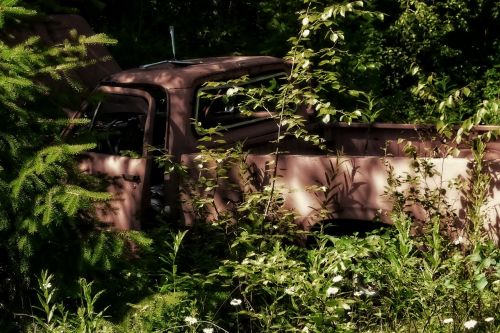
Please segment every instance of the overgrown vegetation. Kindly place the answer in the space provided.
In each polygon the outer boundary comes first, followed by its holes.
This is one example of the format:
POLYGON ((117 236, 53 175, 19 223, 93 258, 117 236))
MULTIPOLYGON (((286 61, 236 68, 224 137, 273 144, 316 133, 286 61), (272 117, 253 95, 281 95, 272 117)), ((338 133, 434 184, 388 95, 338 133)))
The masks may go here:
MULTIPOLYGON (((415 156, 409 144, 408 150, 418 174, 406 177, 394 176, 388 163, 389 185, 387 193, 396 203, 392 216, 394 227, 370 233, 345 236, 329 236, 327 225, 320 232, 300 233, 293 223, 293 212, 285 210, 271 170, 267 183, 257 186, 250 180, 242 146, 220 149, 199 146, 199 174, 185 180, 190 183, 191 202, 201 221, 209 215, 213 223, 200 223, 187 230, 172 221, 159 221, 160 227, 146 231, 154 245, 134 254, 141 258, 121 265, 129 238, 137 244, 149 244, 140 234, 96 231, 86 208, 107 198, 90 179, 78 179, 72 157, 93 145, 72 145, 56 134, 68 124, 46 100, 46 88, 37 83, 41 74, 58 79, 64 71, 83 65, 79 60, 89 42, 111 43, 101 35, 97 41, 84 38, 47 49, 39 45, 35 37, 15 47, 0 43, 1 62, 0 83, 3 120, 0 129, 0 249, 1 307, 8 310, 0 325, 6 329, 40 332, 285 332, 390 331, 461 332, 465 330, 496 332, 500 329, 500 252, 483 230, 490 181, 484 164, 485 144, 491 134, 467 143, 465 134, 476 124, 498 122, 498 87, 499 37, 493 32, 498 26, 499 5, 493 1, 403 1, 305 2, 305 9, 295 16, 295 1, 268 26, 285 25, 272 39, 280 40, 298 21, 300 32, 290 39, 291 49, 286 56, 293 64, 289 79, 278 91, 242 90, 234 92, 248 96, 247 109, 272 105, 280 130, 276 142, 276 160, 283 153, 279 142, 288 136, 308 141, 325 150, 323 138, 305 131, 302 118, 294 113, 305 101, 323 123, 383 120, 433 122, 444 135, 471 146, 475 155, 466 180, 445 186, 460 186, 467 208, 462 228, 451 228, 456 218, 442 188, 425 188, 426 179, 440 176, 436 166, 415 156), (228 186, 230 170, 238 169, 244 184, 241 199, 226 211, 216 211, 212 195, 219 186, 228 186), (406 209, 408 202, 420 204, 427 216, 422 227, 406 209), (38 276, 38 289, 30 298, 38 276), (459 124, 458 134, 452 126, 459 124)), ((16 6, 16 1, 4 0, 1 4, 2 25, 34 12, 16 6)), ((273 14, 282 3, 241 4, 273 14)), ((205 141, 218 139, 218 128, 206 131, 205 141)), ((160 7, 156 1, 140 2, 142 10, 160 7)), ((123 45, 136 45, 141 39, 140 28, 134 40, 125 41, 123 45)), ((183 173, 180 165, 166 169, 183 173)), ((218 48, 225 41, 211 40, 218 48)), ((227 33, 234 37, 239 27, 227 33)), ((241 43, 241 51, 250 46, 241 43)), ((145 48, 148 55, 156 52, 145 48)))
POLYGON ((23 311, 31 289, 41 269, 49 269, 66 277, 64 288, 68 296, 77 291, 74 279, 83 274, 92 274, 93 270, 111 269, 117 262, 133 235, 120 235, 96 230, 88 209, 93 203, 106 201, 110 195, 99 191, 94 180, 79 178, 74 156, 93 147, 91 142, 75 144, 65 141, 61 134, 62 130, 70 124, 62 108, 68 100, 65 95, 49 94, 48 84, 55 81, 76 87, 71 81, 71 70, 89 64, 85 57, 88 44, 113 45, 113 40, 103 35, 89 37, 73 35, 65 42, 49 47, 45 46, 36 35, 24 40, 16 40, 11 37, 24 29, 18 22, 35 16, 36 12, 20 6, 17 1, 6 0, 0 2, 0 27, 3 37, 0 47, 0 103, 2 120, 0 126, 0 323, 3 332, 15 326, 13 312, 23 311))
MULTIPOLYGON (((393 215, 395 227, 364 235, 330 236, 326 230, 309 235, 308 246, 296 245, 297 235, 276 232, 275 223, 270 219, 261 222, 240 218, 235 224, 222 213, 213 225, 202 225, 170 236, 160 256, 162 268, 149 272, 159 277, 150 289, 152 294, 137 304, 131 304, 127 316, 119 323, 106 322, 99 313, 97 317, 89 317, 81 310, 66 318, 60 315, 55 317, 61 328, 68 322, 84 321, 87 326, 94 325, 98 317, 102 331, 167 332, 240 332, 255 331, 264 332, 281 331, 314 332, 392 331, 461 332, 468 329, 487 332, 497 332, 499 303, 497 295, 500 287, 500 251, 481 231, 482 217, 470 213, 469 226, 459 234, 443 230, 449 216, 436 212, 433 208, 448 205, 444 196, 433 195, 422 202, 431 217, 420 234, 412 234, 412 217, 404 212, 404 201, 393 215)), ((387 195, 414 200, 403 192, 405 179, 394 177, 387 195)), ((479 192, 486 190, 482 185, 470 193, 471 210, 479 209, 484 203, 479 192)), ((249 200, 233 209, 255 211, 263 208, 261 202, 249 200)), ((435 166, 431 166, 420 176, 410 181, 417 182, 436 175, 435 166)), ((471 171, 472 175, 481 175, 479 162, 471 171)), ((204 209, 213 204, 206 200, 199 208, 204 209)), ((468 186, 476 186, 476 179, 470 177, 468 186)), ((50 323, 42 320, 36 327, 41 328, 50 323)), ((479 151, 477 162, 483 157, 479 151)), ((432 189, 423 188, 426 193, 432 189)))

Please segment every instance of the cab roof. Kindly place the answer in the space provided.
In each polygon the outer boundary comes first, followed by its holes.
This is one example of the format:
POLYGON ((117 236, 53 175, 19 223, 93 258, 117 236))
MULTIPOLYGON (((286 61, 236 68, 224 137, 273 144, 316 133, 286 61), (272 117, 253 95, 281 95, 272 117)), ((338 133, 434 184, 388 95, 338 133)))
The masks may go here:
POLYGON ((179 89, 194 88, 208 80, 225 80, 242 76, 274 71, 289 71, 288 66, 282 59, 268 56, 233 56, 231 57, 221 57, 194 59, 183 61, 166 61, 144 66, 138 68, 122 71, 108 76, 101 80, 101 84, 106 85, 155 85, 163 87, 165 89, 179 89))

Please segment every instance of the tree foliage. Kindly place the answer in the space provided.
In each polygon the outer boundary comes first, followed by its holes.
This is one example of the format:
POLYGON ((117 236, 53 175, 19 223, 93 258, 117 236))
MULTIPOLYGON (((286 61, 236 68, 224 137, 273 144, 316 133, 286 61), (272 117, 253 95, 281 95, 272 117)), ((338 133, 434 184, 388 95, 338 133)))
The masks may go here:
MULTIPOLYGON (((110 44, 114 41, 103 35, 87 37, 72 33, 69 39, 51 46, 44 45, 36 35, 20 41, 13 39, 22 29, 20 22, 34 17, 38 13, 23 7, 16 0, 1 0, 0 5, 0 29, 2 33, 0 44, 0 144, 0 308, 14 309, 22 303, 25 291, 41 268, 50 268, 54 271, 65 271, 73 276, 78 276, 83 269, 98 266, 110 267, 110 256, 119 257, 126 244, 126 236, 120 241, 104 230, 95 233, 91 215, 85 213, 92 203, 106 201, 110 195, 97 191, 92 180, 80 178, 75 162, 75 156, 93 147, 92 143, 71 144, 60 133, 70 122, 61 108, 60 99, 66 97, 56 94, 50 94, 49 84, 58 81, 65 85, 74 86, 69 80, 71 70, 85 65, 86 45, 91 44, 110 44)), ((4 326, 5 315, 10 314, 1 310, 0 326, 4 326)))

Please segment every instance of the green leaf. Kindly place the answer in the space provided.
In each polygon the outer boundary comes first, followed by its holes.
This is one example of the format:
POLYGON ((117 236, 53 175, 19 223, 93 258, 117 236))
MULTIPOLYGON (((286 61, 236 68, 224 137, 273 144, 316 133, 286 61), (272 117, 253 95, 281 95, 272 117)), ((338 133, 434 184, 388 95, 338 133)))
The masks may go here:
POLYGON ((486 277, 483 272, 483 274, 480 275, 476 277, 476 280, 475 285, 478 290, 483 290, 488 284, 487 278, 486 277))
POLYGON ((465 96, 469 96, 471 92, 471 91, 468 87, 464 87, 466 88, 463 88, 463 93, 465 96))

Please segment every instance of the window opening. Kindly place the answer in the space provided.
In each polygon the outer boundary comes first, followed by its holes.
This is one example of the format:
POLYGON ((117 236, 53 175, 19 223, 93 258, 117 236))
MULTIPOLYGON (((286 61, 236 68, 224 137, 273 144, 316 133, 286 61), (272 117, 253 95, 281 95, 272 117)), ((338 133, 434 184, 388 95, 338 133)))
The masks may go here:
POLYGON ((100 101, 95 109, 90 127, 97 140, 97 148, 93 151, 106 154, 126 156, 137 158, 144 156, 144 133, 147 116, 148 104, 146 100, 140 97, 127 95, 106 95, 104 99, 100 101))
POLYGON ((221 83, 220 85, 203 87, 198 89, 196 97, 195 114, 194 119, 204 128, 210 128, 219 125, 226 129, 229 129, 268 119, 273 115, 268 110, 274 110, 274 107, 267 107, 267 109, 254 110, 248 111, 245 107, 248 102, 248 96, 245 95, 245 90, 254 88, 254 90, 260 89, 266 93, 273 94, 278 93, 281 80, 287 77, 287 73, 281 72, 248 80, 248 81, 236 84, 221 83))

